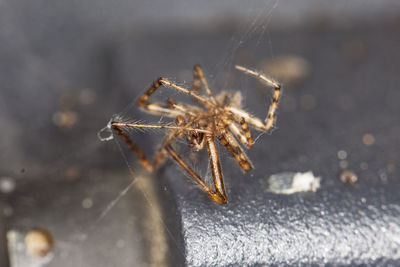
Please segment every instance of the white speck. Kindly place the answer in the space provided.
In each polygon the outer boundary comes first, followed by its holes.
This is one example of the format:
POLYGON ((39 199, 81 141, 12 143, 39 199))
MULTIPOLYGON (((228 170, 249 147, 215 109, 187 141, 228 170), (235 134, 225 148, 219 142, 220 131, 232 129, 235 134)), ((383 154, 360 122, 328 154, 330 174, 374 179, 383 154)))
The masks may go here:
POLYGON ((367 199, 366 201, 366 198, 362 197, 361 200, 362 203, 366 203, 367 199))
POLYGON ((388 181, 388 176, 386 172, 384 171, 386 170, 381 169, 379 171, 378 169, 378 174, 380 178, 383 183, 387 183, 388 181))
POLYGON ((347 157, 347 152, 343 150, 339 150, 341 151, 338 151, 337 155, 340 160, 345 160, 347 157))
POLYGON ((15 180, 13 178, 4 176, 5 177, 0 177, 0 192, 5 193, 10 193, 14 191, 16 186, 15 180))
POLYGON ((278 194, 293 194, 293 193, 310 191, 315 192, 320 186, 320 182, 321 178, 313 175, 312 170, 304 173, 296 172, 298 173, 292 172, 285 172, 277 174, 274 174, 270 176, 268 181, 269 185, 269 191, 278 194))
POLYGON ((90 198, 85 198, 82 202, 82 207, 86 209, 88 209, 92 207, 93 205, 93 200, 90 198))

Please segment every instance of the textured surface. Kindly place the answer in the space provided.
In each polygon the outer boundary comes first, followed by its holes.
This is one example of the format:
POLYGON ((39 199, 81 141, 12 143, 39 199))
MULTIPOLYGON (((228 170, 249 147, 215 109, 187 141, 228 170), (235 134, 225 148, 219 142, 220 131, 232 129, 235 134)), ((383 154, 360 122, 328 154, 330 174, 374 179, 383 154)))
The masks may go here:
POLYGON ((252 180, 255 185, 246 185, 246 190, 231 196, 234 200, 226 207, 217 207, 209 203, 199 204, 198 194, 191 198, 188 194, 181 203, 182 216, 188 266, 224 266, 278 264, 326 264, 343 265, 366 264, 386 264, 399 261, 400 255, 399 199, 397 192, 399 188, 383 187, 378 189, 366 188, 351 189, 342 187, 326 189, 314 194, 299 194, 288 196, 275 196, 265 192, 265 187, 257 185, 257 181, 252 180))
MULTIPOLYGON (((181 216, 187 264, 191 266, 224 266, 278 264, 325 264, 342 265, 367 264, 398 265, 400 258, 400 199, 399 195, 400 183, 398 170, 399 148, 400 143, 398 117, 400 113, 397 68, 392 60, 398 60, 399 54, 394 52, 400 40, 389 32, 377 29, 346 32, 304 33, 293 36, 273 36, 275 50, 299 54, 306 58, 312 67, 312 75, 306 83, 296 88, 287 85, 278 119, 278 129, 270 135, 262 135, 248 154, 257 168, 249 174, 242 174, 236 162, 223 152, 223 169, 228 189, 229 204, 222 207, 211 202, 204 193, 190 183, 182 184, 181 180, 187 178, 170 168, 166 175, 177 196, 178 208, 181 216), (322 178, 321 187, 316 193, 302 193, 284 196, 268 193, 268 177, 272 174, 284 171, 309 171, 322 178), (346 57, 344 50, 347 42, 360 39, 364 52, 363 57, 354 59, 346 57), (343 184, 339 178, 342 167, 354 170, 359 180, 355 185, 343 184), (314 104, 311 108, 304 103, 304 95, 314 96, 314 104), (365 140, 365 133, 371 133, 375 138, 372 145, 365 140), (292 112, 288 101, 293 98, 298 105, 292 112), (347 152, 343 161, 343 151, 347 152)), ((253 101, 254 98, 268 99, 267 92, 260 92, 257 83, 248 82, 244 90, 247 94, 247 106, 257 114, 263 114, 264 103, 253 101)), ((205 169, 200 169, 201 174, 205 174, 205 169)))

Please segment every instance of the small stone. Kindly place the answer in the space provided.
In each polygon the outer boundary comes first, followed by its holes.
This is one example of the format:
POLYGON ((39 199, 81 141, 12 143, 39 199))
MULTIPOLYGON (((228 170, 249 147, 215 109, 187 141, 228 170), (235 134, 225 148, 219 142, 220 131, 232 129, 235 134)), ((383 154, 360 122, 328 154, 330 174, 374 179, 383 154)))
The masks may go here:
POLYGON ((53 248, 54 242, 53 243, 53 238, 50 232, 45 229, 39 228, 38 228, 28 232, 25 237, 25 243, 27 252, 32 256, 37 257, 43 257, 47 255, 53 248))

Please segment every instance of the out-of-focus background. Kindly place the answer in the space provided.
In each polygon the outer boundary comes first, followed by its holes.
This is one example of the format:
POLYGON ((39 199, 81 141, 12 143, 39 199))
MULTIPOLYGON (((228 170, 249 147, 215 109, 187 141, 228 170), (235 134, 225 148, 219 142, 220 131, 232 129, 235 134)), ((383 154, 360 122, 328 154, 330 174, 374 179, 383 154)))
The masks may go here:
MULTIPOLYGON (((311 166, 304 163, 317 151, 311 151, 271 167, 271 172, 304 165, 305 170, 324 163, 333 168, 321 170, 327 175, 351 168, 369 177, 378 176, 380 180, 368 178, 373 185, 390 182, 391 177, 398 176, 400 137, 399 113, 400 2, 396 0, 374 1, 319 1, 313 0, 291 1, 179 1, 125 1, 46 1, 2 0, 0 4, 0 224, 0 266, 79 266, 157 266, 182 262, 178 257, 183 257, 179 236, 174 239, 169 233, 169 221, 156 222, 164 211, 151 205, 162 190, 144 180, 131 185, 132 176, 139 181, 142 174, 131 156, 115 142, 101 143, 96 134, 115 113, 130 119, 159 120, 135 109, 136 98, 160 75, 190 86, 192 66, 196 63, 202 64, 213 88, 242 90, 246 105, 259 116, 264 116, 265 103, 268 93, 264 88, 232 70, 232 65, 238 63, 261 70, 282 81, 285 89, 276 134, 289 141, 284 144, 269 139, 272 145, 260 146, 254 151, 273 150, 277 158, 287 158, 296 151, 306 138, 318 136, 326 142, 328 154, 320 154, 311 166), (26 233, 37 227, 44 228, 52 234, 54 243, 42 237, 51 249, 45 256, 32 256, 24 251, 40 241, 27 242, 26 233), (337 162, 326 160, 339 152, 337 162), (320 130, 309 132, 316 124, 320 130), (360 152, 350 157, 346 157, 355 151, 360 152)), ((151 146, 161 135, 140 136, 146 152, 154 151, 151 146)), ((256 173, 264 173, 260 166, 256 173)))

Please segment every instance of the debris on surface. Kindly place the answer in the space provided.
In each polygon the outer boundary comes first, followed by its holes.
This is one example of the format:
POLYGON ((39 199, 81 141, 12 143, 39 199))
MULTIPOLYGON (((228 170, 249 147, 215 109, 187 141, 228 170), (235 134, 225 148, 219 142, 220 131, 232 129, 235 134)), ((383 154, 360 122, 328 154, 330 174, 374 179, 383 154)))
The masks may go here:
POLYGON ((16 184, 15 180, 11 177, 3 176, 4 177, 0 177, 0 192, 6 194, 11 193, 15 190, 16 186, 16 184))
POLYGON ((278 194, 291 194, 299 192, 305 192, 309 191, 316 192, 320 186, 320 182, 321 178, 313 175, 312 171, 302 173, 298 172, 284 172, 276 174, 271 175, 268 180, 269 186, 268 191, 278 194))
POLYGON ((374 135, 370 134, 371 133, 367 133, 363 135, 362 140, 363 144, 366 146, 370 146, 374 144, 375 143, 375 139, 374 135))
POLYGON ((7 243, 10 266, 15 267, 41 267, 48 266, 48 263, 53 259, 54 255, 52 251, 54 247, 53 239, 51 235, 47 230, 41 229, 30 230, 26 235, 23 231, 13 230, 9 230, 7 233, 7 243))
POLYGON ((52 250, 53 246, 53 239, 49 231, 48 231, 44 229, 35 229, 28 232, 25 237, 25 243, 27 252, 31 255, 37 257, 43 257, 45 256, 52 250))
POLYGON ((356 183, 358 179, 357 175, 353 171, 349 170, 345 170, 341 173, 340 178, 340 180, 344 183, 354 184, 356 183))
POLYGON ((78 115, 75 111, 71 111, 69 110, 67 111, 58 111, 55 113, 54 113, 52 118, 55 125, 61 128, 70 128, 76 124, 78 120, 78 115))

